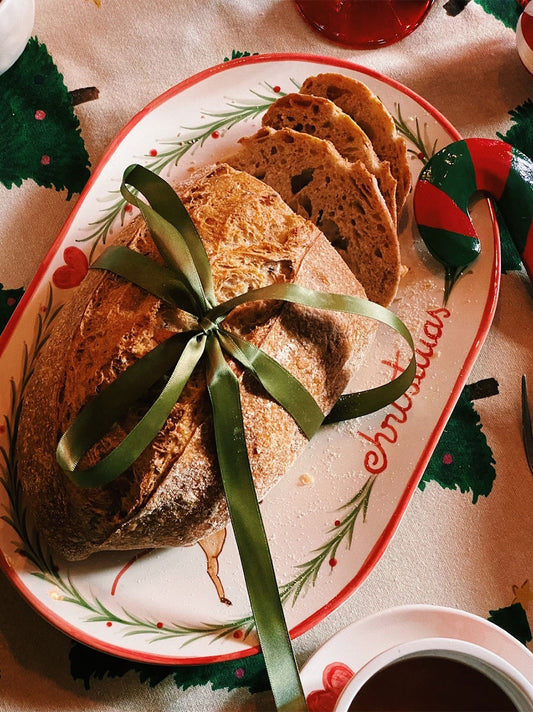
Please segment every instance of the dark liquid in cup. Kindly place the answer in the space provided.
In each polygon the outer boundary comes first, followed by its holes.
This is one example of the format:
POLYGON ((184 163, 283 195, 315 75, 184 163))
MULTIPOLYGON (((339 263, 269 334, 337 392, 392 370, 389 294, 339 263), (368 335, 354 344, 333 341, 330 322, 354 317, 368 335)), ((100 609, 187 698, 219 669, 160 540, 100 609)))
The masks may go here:
POLYGON ((349 712, 518 712, 517 708, 499 686, 485 675, 472 667, 454 660, 437 657, 425 656, 405 659, 386 667, 374 675, 361 689, 349 707, 349 712))

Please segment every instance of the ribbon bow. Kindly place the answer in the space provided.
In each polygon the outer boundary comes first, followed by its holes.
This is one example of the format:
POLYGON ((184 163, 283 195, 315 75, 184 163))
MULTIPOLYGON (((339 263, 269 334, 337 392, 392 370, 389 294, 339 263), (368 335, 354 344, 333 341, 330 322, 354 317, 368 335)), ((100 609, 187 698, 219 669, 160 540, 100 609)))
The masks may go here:
POLYGON ((108 270, 145 289, 171 306, 187 312, 196 319, 197 327, 187 332, 175 333, 133 364, 83 408, 59 441, 56 460, 66 473, 79 487, 93 487, 105 485, 127 470, 160 431, 197 364, 205 356, 207 385, 212 406, 216 448, 219 467, 259 638, 277 708, 285 711, 306 709, 305 702, 279 595, 266 536, 260 514, 247 452, 237 377, 227 363, 224 352, 256 377, 271 397, 288 411, 309 439, 324 422, 324 415, 314 398, 294 376, 276 361, 246 340, 224 328, 223 321, 236 306, 249 302, 273 299, 324 309, 361 315, 383 322, 400 333, 410 346, 413 355, 408 368, 391 382, 370 390, 342 397, 328 417, 328 422, 355 417, 377 410, 399 397, 411 385, 416 369, 413 341, 407 328, 393 313, 381 306, 353 296, 317 292, 295 284, 275 284, 252 290, 220 304, 215 299, 210 265, 204 246, 189 215, 175 192, 166 181, 142 166, 132 164, 124 173, 121 191, 126 200, 139 208, 165 264, 161 264, 124 246, 109 246, 91 267, 108 270), (113 450, 93 466, 83 470, 77 469, 80 460, 130 407, 163 377, 169 378, 156 400, 137 424, 113 450), (143 193, 149 204, 137 198, 137 192, 143 193))

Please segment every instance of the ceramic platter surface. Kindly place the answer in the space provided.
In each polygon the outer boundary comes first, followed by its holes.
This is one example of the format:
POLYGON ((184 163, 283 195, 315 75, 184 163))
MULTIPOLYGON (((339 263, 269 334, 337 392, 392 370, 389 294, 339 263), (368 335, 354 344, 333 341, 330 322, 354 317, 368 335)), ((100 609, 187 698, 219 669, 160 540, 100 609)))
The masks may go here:
MULTIPOLYGON (((220 159, 235 149, 239 138, 256 132, 264 112, 281 94, 296 91, 306 77, 327 71, 339 72, 365 82, 387 106, 407 141, 414 183, 429 154, 460 137, 448 121, 419 96, 393 81, 350 62, 309 55, 262 55, 240 59, 211 68, 174 87, 148 105, 121 132, 104 155, 1 338, 0 404, 1 426, 0 548, 2 568, 20 592, 43 616, 73 638, 104 651, 141 661, 172 664, 208 662, 244 656, 258 649, 236 547, 230 531, 218 556, 219 580, 212 581, 206 570, 206 557, 199 546, 169 550, 101 554, 72 565, 53 556, 27 516, 17 485, 15 459, 17 414, 29 372, 54 321, 57 307, 71 296, 90 262, 130 216, 118 189, 124 169, 133 162, 141 163, 172 182, 189 176, 195 168, 220 159), (232 606, 219 601, 221 588, 232 606)), ((454 289, 447 305, 443 306, 443 272, 426 250, 413 223, 412 204, 408 201, 401 219, 401 251, 407 271, 392 307, 410 328, 417 350, 417 375, 410 390, 391 406, 370 416, 336 426, 324 427, 261 505, 291 636, 295 637, 312 627, 356 590, 383 553, 415 489, 490 326, 499 285, 499 239, 488 204, 480 202, 473 211, 483 246, 481 256, 454 289)), ((354 386, 365 387, 389 381, 409 360, 389 329, 381 327, 374 347, 354 386)))

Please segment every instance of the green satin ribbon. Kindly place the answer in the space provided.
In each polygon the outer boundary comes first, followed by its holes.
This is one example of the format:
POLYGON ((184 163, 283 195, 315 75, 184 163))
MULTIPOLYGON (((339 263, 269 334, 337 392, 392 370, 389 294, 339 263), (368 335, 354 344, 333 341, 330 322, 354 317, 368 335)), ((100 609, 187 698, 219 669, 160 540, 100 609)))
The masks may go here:
POLYGON ((212 408, 218 463, 259 639, 277 708, 287 712, 307 709, 281 603, 265 531, 259 509, 246 446, 238 379, 228 364, 224 353, 250 371, 271 397, 287 410, 309 439, 324 423, 324 415, 313 397, 291 373, 260 349, 223 327, 223 321, 234 308, 244 303, 273 299, 323 309, 366 316, 392 327, 407 341, 413 355, 407 369, 393 380, 376 388, 342 397, 327 418, 327 423, 355 417, 374 411, 396 400, 410 386, 416 371, 414 345, 408 328, 387 308, 353 296, 317 292, 295 284, 274 284, 247 292, 219 305, 214 294, 210 264, 202 242, 191 219, 176 193, 163 179, 140 165, 127 167, 121 188, 123 196, 140 210, 164 262, 164 266, 123 246, 109 246, 91 267, 110 271, 145 289, 172 307, 188 312, 198 321, 195 330, 174 334, 128 368, 83 408, 59 441, 56 460, 68 476, 80 487, 103 487, 128 469, 160 431, 195 368, 203 359, 212 408), (166 384, 144 416, 110 453, 94 465, 83 470, 77 468, 81 459, 135 403, 162 380, 166 384), (137 190, 147 199, 148 204, 137 197, 137 190))

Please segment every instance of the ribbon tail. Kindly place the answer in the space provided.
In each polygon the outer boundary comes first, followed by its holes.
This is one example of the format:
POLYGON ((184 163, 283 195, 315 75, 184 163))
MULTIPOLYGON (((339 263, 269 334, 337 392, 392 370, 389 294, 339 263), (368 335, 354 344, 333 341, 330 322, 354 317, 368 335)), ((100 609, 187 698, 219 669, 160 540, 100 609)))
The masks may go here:
POLYGON ((309 440, 320 427, 324 419, 324 414, 311 394, 291 373, 275 360, 246 340, 236 335, 221 329, 219 333, 220 342, 227 353, 240 363, 253 374, 271 396, 291 415, 309 440))
POLYGON ((409 388, 416 374, 416 364, 414 355, 406 370, 402 374, 386 384, 364 391, 342 395, 324 420, 324 424, 331 424, 363 416, 377 411, 393 402, 398 398, 409 388))
MULTIPOLYGON (((388 405, 397 399, 409 388, 416 374, 416 359, 413 339, 407 327, 393 312, 378 304, 356 296, 318 292, 294 283, 277 283, 250 291, 213 308, 208 314, 210 319, 220 319, 233 308, 245 302, 258 301, 265 299, 275 299, 321 309, 354 314, 375 320, 393 329, 404 339, 411 351, 411 358, 407 370, 390 382, 368 390, 342 396, 323 422, 334 423, 372 413, 388 405)), ((290 407, 284 406, 294 416, 290 407)))
POLYGON ((172 337, 138 361, 124 372, 81 411, 59 441, 56 454, 59 465, 71 480, 81 487, 93 487, 106 485, 131 466, 162 428, 171 411, 205 349, 206 335, 187 333, 188 341, 183 345, 183 334, 172 337), (101 439, 117 419, 171 367, 168 362, 174 363, 177 357, 177 362, 165 386, 155 402, 135 426, 113 450, 95 465, 83 470, 77 470, 78 463, 86 452, 101 439))
POLYGON ((218 460, 232 524, 239 552, 260 643, 277 709, 284 712, 302 712, 307 709, 295 658, 286 624, 267 539, 260 512, 247 453, 238 382, 237 378, 225 360, 218 339, 212 334, 208 339, 206 350, 208 358, 207 382, 213 409, 215 436, 218 460))

